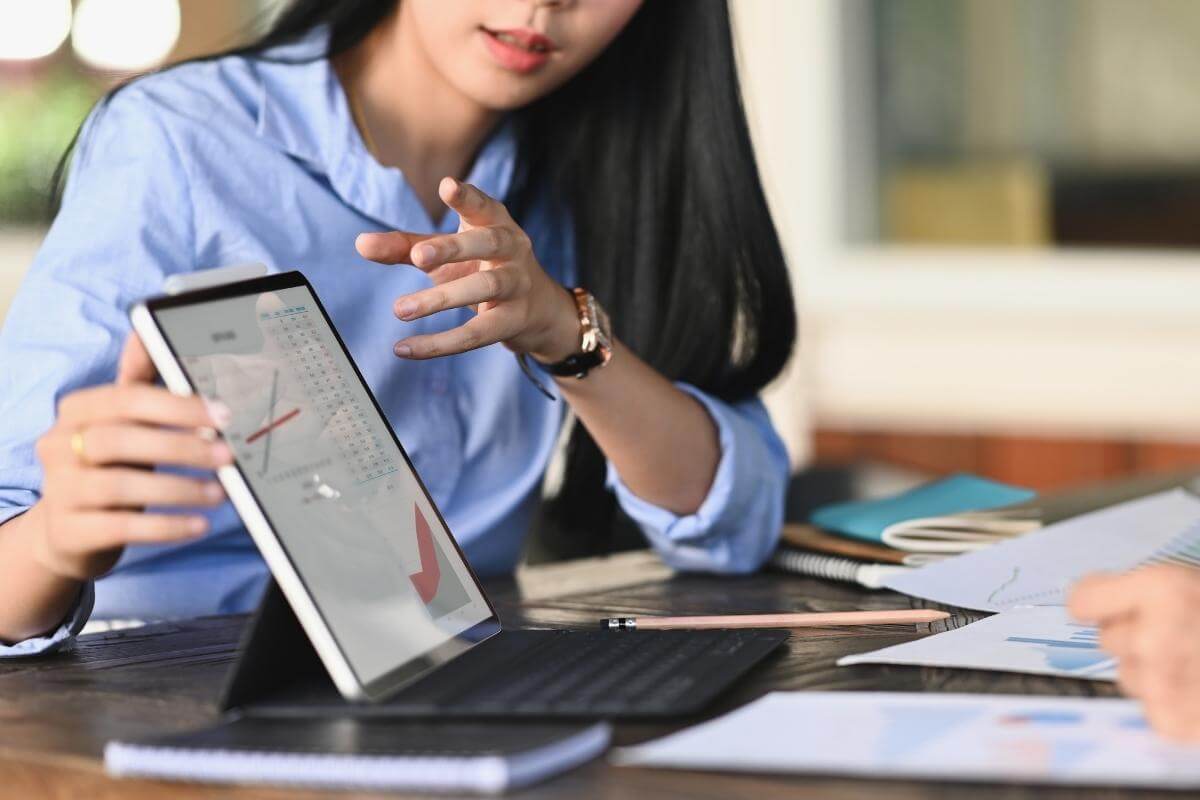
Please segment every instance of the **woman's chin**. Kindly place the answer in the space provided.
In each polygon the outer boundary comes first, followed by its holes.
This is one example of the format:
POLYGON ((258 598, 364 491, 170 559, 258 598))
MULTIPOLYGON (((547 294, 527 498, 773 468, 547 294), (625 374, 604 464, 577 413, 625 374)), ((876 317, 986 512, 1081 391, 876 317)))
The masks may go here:
POLYGON ((528 76, 515 76, 511 75, 494 75, 485 81, 479 81, 476 86, 465 92, 479 105, 492 111, 507 112, 527 106, 551 91, 553 86, 528 76))

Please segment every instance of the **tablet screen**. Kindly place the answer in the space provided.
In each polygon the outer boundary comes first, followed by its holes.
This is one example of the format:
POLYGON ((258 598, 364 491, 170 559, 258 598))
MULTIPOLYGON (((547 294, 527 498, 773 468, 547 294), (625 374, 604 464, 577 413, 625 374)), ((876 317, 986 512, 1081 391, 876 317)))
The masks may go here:
POLYGON ((344 655, 361 683, 367 685, 493 616, 492 611, 385 420, 381 416, 311 291, 306 286, 290 286, 276 290, 153 309, 158 325, 198 394, 224 402, 232 412, 232 422, 224 432, 243 474, 344 655))

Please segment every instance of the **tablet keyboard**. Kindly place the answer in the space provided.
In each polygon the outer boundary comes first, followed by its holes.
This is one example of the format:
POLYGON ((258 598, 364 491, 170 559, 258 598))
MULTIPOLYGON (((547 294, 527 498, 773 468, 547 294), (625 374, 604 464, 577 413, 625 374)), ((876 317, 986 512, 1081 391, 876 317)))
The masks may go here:
POLYGON ((488 716, 499 715, 635 717, 680 715, 697 711, 786 640, 788 633, 780 630, 688 631, 578 631, 523 630, 501 632, 401 692, 394 699, 372 707, 382 713, 429 711, 452 716, 488 716))

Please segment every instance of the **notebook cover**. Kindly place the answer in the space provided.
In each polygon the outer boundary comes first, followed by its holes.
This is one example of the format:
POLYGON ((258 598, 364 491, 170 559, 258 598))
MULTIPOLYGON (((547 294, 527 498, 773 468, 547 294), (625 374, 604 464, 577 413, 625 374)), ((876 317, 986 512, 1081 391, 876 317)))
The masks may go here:
POLYGON ((844 503, 823 507, 812 514, 811 522, 818 527, 846 536, 879 544, 884 530, 892 524, 918 518, 941 516, 977 510, 993 509, 1028 501, 1037 495, 1033 491, 996 482, 968 474, 958 474, 916 488, 908 492, 885 499, 844 503))
POLYGON ((491 792, 526 785, 570 769, 602 754, 611 739, 611 729, 606 723, 534 724, 495 724, 464 722, 426 722, 346 717, 316 717, 302 721, 233 714, 209 728, 132 742, 110 742, 105 751, 105 766, 112 775, 226 783, 252 783, 333 788, 369 788, 486 791, 491 792))
POLYGON ((856 559, 867 562, 873 562, 899 565, 904 563, 905 553, 887 546, 829 534, 811 525, 790 523, 783 526, 782 539, 786 545, 804 550, 856 559))

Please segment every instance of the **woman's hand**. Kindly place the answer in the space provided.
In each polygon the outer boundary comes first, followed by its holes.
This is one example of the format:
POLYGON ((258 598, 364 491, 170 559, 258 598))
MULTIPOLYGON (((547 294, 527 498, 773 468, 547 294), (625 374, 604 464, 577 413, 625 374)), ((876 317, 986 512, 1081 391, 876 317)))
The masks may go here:
POLYGON ((1148 720, 1157 731, 1171 738, 1200 741, 1200 571, 1171 566, 1154 566, 1121 575, 1097 575, 1086 578, 1075 586, 1070 598, 1070 612, 1079 620, 1100 627, 1102 648, 1119 659, 1119 685, 1126 694, 1142 700, 1148 720))
POLYGON ((396 343, 394 350, 400 358, 425 359, 458 353, 500 342, 510 349, 548 363, 562 360, 578 350, 580 343, 579 323, 573 299, 565 289, 547 275, 535 257, 528 236, 512 219, 503 204, 470 185, 445 177, 439 187, 440 198, 460 215, 459 233, 448 235, 426 235, 401 232, 360 234, 355 246, 364 258, 384 264, 410 263, 428 274, 435 286, 396 299, 394 309, 397 318, 409 322, 447 309, 470 307, 478 313, 466 324, 442 333, 409 337, 396 343))
POLYGON ((205 517, 192 513, 145 513, 144 506, 204 507, 218 505, 225 497, 218 482, 152 472, 148 467, 165 464, 211 469, 233 462, 229 446, 213 439, 212 428, 228 424, 228 410, 217 406, 211 413, 200 396, 180 397, 151 384, 156 372, 136 334, 131 334, 122 353, 116 383, 72 392, 61 400, 55 425, 37 441, 36 451, 44 470, 42 499, 25 516, 33 520, 31 550, 36 561, 57 577, 81 580, 97 576, 112 568, 126 544, 179 541, 198 537, 208 528, 205 517))

